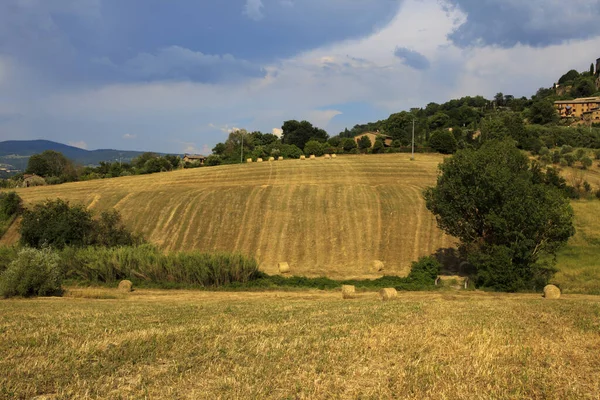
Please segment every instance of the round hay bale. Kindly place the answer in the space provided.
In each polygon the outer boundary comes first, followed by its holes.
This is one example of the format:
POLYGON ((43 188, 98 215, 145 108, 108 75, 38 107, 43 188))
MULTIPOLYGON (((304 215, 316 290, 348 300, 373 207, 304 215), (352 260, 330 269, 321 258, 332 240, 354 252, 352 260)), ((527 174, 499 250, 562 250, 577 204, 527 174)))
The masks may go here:
POLYGON ((278 161, 283 161, 284 159, 284 157, 283 156, 279 156, 278 159, 278 161))
POLYGON ((356 297, 356 291, 355 286, 351 285, 343 285, 342 288, 342 295, 343 299, 352 299, 356 297))
POLYGON ((396 289, 394 288, 384 288, 379 291, 380 296, 383 301, 389 301, 397 298, 398 297, 398 293, 396 289))
POLYGON ((371 271, 376 273, 384 271, 384 264, 382 261, 378 260, 374 260, 371 265, 371 271))
POLYGON ((325 154, 324 157, 326 159, 331 159, 331 155, 329 154, 325 154))
POLYGON ((275 159, 274 157, 269 157, 269 161, 271 162, 276 160, 275 159))
POLYGON ((547 299, 556 299, 560 298, 561 294, 560 290, 557 286, 553 285, 547 285, 546 287, 545 285, 543 292, 544 292, 543 297, 547 299))
POLYGON ((129 280, 123 280, 119 283, 118 288, 119 291, 129 292, 133 291, 133 285, 131 281, 129 280))
POLYGON ((253 159, 252 158, 248 158, 247 161, 247 163, 252 163, 253 161, 253 159))
POLYGON ((313 160, 317 159, 316 158, 316 156, 314 155, 310 155, 310 159, 313 160))
POLYGON ((258 158, 257 161, 257 163, 262 163, 263 161, 263 159, 262 158, 258 158))
POLYGON ((306 156, 305 155, 301 155, 300 158, 300 160, 305 160, 306 158, 306 156))
POLYGON ((278 265, 279 271, 281 274, 285 274, 290 272, 290 267, 288 263, 286 262, 279 262, 278 265))
POLYGON ((331 154, 331 158, 335 158, 338 156, 335 154, 331 154))

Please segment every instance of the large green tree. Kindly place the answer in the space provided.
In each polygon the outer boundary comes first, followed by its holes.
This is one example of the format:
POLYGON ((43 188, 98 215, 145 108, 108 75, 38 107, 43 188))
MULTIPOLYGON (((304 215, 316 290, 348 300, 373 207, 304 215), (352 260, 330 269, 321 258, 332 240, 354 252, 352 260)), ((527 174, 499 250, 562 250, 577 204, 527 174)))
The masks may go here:
POLYGON ((62 153, 52 150, 47 150, 39 154, 32 155, 29 159, 26 172, 30 174, 35 174, 44 177, 62 177, 64 181, 71 180, 75 180, 77 175, 75 167, 72 161, 66 158, 62 153))
POLYGON ((451 158, 445 160, 439 167, 440 171, 436 186, 426 189, 424 193, 427 208, 435 215, 440 228, 460 240, 462 252, 474 268, 473 274, 477 285, 505 291, 515 291, 525 289, 535 289, 546 283, 555 271, 552 265, 539 261, 551 259, 556 252, 574 233, 572 209, 569 202, 557 188, 540 181, 538 173, 533 174, 527 157, 510 141, 494 141, 485 142, 479 150, 468 149, 459 151, 451 158))
POLYGON ((284 122, 282 126, 282 140, 284 144, 296 145, 298 148, 303 149, 308 141, 312 140, 316 140, 320 142, 326 142, 329 136, 324 130, 313 126, 309 121, 302 121, 290 120, 284 122))

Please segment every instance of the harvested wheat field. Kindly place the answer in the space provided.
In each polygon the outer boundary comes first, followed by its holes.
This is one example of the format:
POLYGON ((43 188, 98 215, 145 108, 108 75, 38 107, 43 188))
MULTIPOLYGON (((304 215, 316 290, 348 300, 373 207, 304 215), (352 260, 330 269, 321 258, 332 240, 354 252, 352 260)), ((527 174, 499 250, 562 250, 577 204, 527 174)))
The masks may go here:
POLYGON ((600 297, 565 295, 558 300, 544 300, 539 294, 523 295, 489 294, 473 292, 399 293, 398 299, 382 303, 377 292, 358 293, 358 299, 343 300, 339 292, 318 292, 224 293, 140 290, 125 294, 117 289, 72 290, 71 297, 0 301, 0 398, 89 399, 145 398, 194 399, 259 399, 359 399, 597 399, 600 392, 600 297))
POLYGON ((319 158, 312 162, 290 160, 274 163, 257 163, 185 170, 166 173, 73 183, 53 186, 22 189, 17 191, 27 204, 58 196, 100 211, 114 206, 120 211, 127 225, 166 250, 238 251, 257 258, 266 273, 278 273, 278 262, 287 261, 295 275, 353 278, 377 277, 383 274, 370 270, 373 260, 384 261, 386 274, 406 274, 412 261, 455 243, 454 239, 444 235, 436 226, 435 219, 426 209, 421 194, 424 187, 435 183, 438 163, 444 159, 438 155, 419 155, 414 162, 405 154, 367 156, 345 156, 330 160, 319 158))

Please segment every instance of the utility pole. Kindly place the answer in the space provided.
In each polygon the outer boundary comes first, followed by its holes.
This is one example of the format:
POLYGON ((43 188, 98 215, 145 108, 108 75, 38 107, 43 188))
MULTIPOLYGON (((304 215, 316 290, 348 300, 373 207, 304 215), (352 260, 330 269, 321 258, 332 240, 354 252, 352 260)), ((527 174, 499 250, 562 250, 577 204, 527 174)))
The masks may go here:
POLYGON ((415 159, 414 152, 414 145, 415 127, 415 119, 413 118, 412 135, 412 153, 411 160, 413 160, 415 159))
POLYGON ((240 159, 240 163, 243 164, 243 133, 244 132, 240 131, 241 139, 241 150, 240 159))

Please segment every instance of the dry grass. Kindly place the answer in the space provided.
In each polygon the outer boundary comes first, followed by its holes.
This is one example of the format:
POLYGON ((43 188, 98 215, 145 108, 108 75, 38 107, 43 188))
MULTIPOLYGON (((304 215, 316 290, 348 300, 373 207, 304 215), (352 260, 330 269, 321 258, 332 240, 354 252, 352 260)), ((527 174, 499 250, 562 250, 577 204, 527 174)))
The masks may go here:
POLYGON ((426 209, 421 194, 423 188, 435 183, 437 166, 443 157, 436 155, 419 155, 413 163, 406 154, 368 156, 341 156, 333 163, 309 163, 291 159, 280 163, 256 163, 185 170, 158 174, 81 182, 48 187, 22 189, 18 191, 27 204, 58 196, 100 210, 116 206, 129 226, 163 248, 170 250, 235 251, 256 257, 261 263, 261 269, 268 273, 277 273, 279 260, 285 260, 294 266, 294 274, 308 276, 327 276, 333 278, 378 278, 381 273, 371 271, 372 260, 376 259, 385 262, 385 273, 401 275, 408 273, 411 262, 440 248, 453 246, 454 240, 437 229, 434 218, 426 209))
POLYGON ((0 398, 29 398, 45 394, 50 399, 132 398, 289 399, 390 399, 597 399, 600 392, 600 301, 599 297, 567 295, 556 301, 546 301, 538 295, 501 295, 474 293, 400 293, 397 302, 381 302, 377 293, 366 293, 353 302, 343 301, 338 293, 305 292, 299 293, 247 293, 167 292, 139 290, 120 300, 63 299, 0 300, 0 398))

